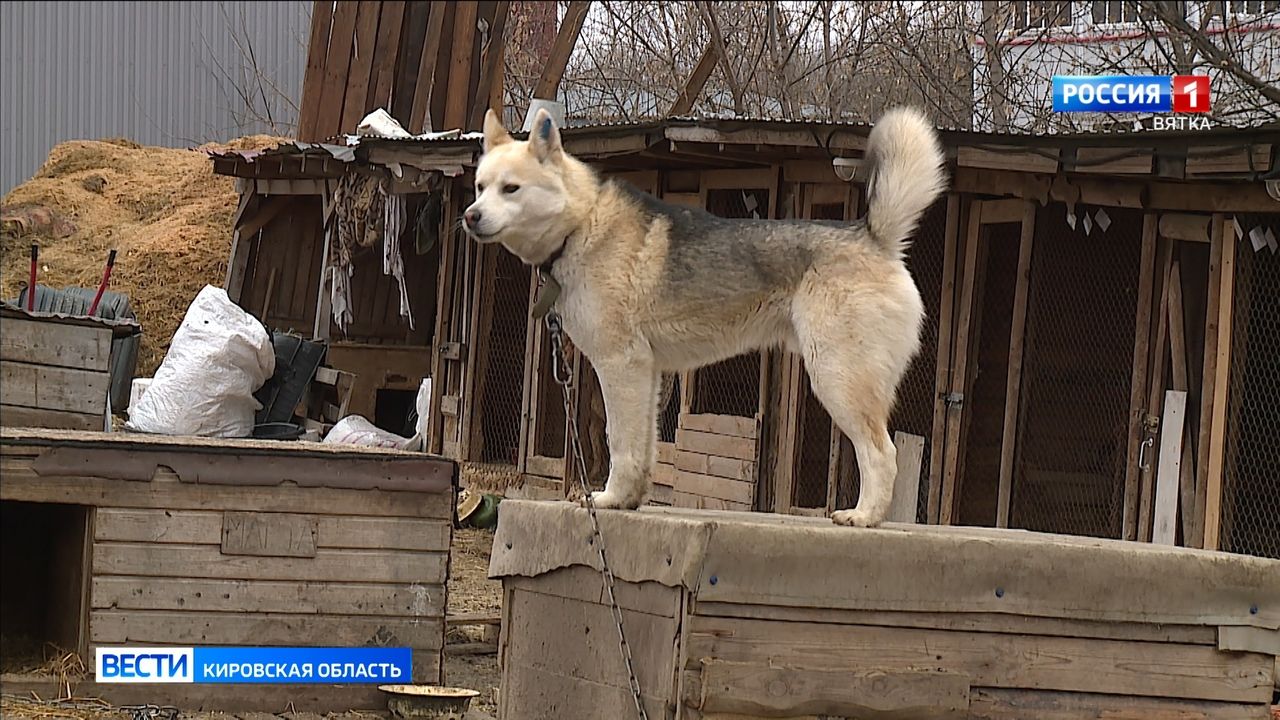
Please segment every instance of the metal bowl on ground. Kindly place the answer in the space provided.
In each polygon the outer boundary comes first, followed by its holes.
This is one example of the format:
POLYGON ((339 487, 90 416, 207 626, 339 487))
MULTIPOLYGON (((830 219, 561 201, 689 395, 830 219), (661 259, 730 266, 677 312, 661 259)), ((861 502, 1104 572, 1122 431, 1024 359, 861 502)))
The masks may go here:
POLYGON ((432 720, 464 720, 472 699, 480 694, 478 691, 462 688, 424 685, 400 684, 398 685, 381 685, 378 689, 388 695, 388 708, 394 716, 402 718, 420 718, 432 720))

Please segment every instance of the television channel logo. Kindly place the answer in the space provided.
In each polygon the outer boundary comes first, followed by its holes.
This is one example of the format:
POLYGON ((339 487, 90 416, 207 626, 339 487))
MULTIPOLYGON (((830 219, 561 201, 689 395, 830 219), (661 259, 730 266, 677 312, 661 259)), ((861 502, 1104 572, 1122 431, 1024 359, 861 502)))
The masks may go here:
POLYGON ((1211 107, 1210 77, 1201 75, 1151 76, 1060 76, 1053 76, 1053 106, 1055 112, 1084 112, 1107 113, 1135 112, 1142 113, 1208 113, 1211 107))
POLYGON ((277 684, 394 683, 408 682, 412 675, 412 648, 360 647, 356 648, 288 647, 97 647, 95 662, 95 680, 101 683, 277 684))

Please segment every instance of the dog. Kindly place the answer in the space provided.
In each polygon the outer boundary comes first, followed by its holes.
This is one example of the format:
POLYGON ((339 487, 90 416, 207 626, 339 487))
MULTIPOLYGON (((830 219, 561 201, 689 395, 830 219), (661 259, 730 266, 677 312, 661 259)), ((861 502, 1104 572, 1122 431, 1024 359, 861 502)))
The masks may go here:
POLYGON ((648 501, 655 458, 660 377, 697 368, 747 352, 781 345, 801 355, 815 394, 856 449, 862 487, 856 507, 834 511, 831 519, 839 525, 869 527, 882 523, 890 510, 897 456, 887 425, 900 381, 918 350, 924 311, 921 296, 904 262, 904 251, 924 212, 942 192, 947 181, 936 131, 916 109, 896 108, 884 114, 871 131, 866 151, 871 168, 867 216, 853 223, 723 219, 702 210, 668 204, 619 180, 606 180, 563 149, 560 132, 545 109, 536 115, 528 141, 515 141, 491 109, 484 119, 483 152, 475 173, 475 200, 464 212, 462 227, 478 244, 496 243, 554 279, 561 289, 555 305, 567 333, 597 371, 604 397, 610 465, 605 490, 591 494, 596 508, 635 509, 648 501))

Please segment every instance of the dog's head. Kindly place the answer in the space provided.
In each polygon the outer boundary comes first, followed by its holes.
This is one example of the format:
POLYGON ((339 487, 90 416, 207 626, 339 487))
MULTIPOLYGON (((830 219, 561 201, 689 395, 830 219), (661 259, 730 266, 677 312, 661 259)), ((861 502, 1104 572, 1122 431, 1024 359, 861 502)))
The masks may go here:
POLYGON ((545 109, 538 112, 528 141, 515 141, 503 126, 495 113, 491 109, 485 115, 483 154, 476 171, 476 199, 464 212, 463 225, 468 234, 481 243, 499 242, 525 262, 534 265, 543 262, 559 249, 571 226, 571 220, 565 216, 571 197, 566 181, 566 167, 571 161, 562 149, 559 130, 545 109))

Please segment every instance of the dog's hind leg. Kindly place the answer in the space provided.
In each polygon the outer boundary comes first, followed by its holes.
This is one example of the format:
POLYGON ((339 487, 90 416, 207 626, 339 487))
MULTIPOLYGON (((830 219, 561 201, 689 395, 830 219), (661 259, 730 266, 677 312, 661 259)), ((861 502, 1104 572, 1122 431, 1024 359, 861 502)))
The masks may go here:
POLYGON ((656 458, 657 406, 658 377, 653 358, 646 348, 644 352, 592 360, 601 384, 605 405, 610 463, 610 470, 605 490, 591 495, 597 508, 635 509, 647 502, 651 491, 651 471, 656 458))

